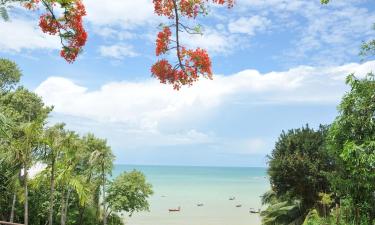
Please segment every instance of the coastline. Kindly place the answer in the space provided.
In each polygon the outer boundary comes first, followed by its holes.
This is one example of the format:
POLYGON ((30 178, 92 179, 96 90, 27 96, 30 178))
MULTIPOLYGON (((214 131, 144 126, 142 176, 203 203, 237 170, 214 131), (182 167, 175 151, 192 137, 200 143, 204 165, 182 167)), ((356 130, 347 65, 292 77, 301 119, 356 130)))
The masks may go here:
POLYGON ((259 214, 253 214, 249 212, 251 208, 258 209, 261 207, 260 195, 267 191, 269 186, 268 178, 266 175, 266 168, 236 167, 200 167, 178 166, 158 166, 116 165, 114 171, 114 176, 121 171, 128 171, 135 169, 142 171, 153 186, 155 193, 150 199, 150 212, 135 213, 130 219, 125 215, 122 216, 127 225, 233 225, 247 225, 252 224, 256 225, 260 224, 260 219, 259 214), (181 212, 169 212, 168 208, 176 208, 180 206, 181 212), (231 196, 235 197, 235 200, 228 200, 231 196), (200 202, 204 206, 197 206, 200 202), (241 207, 236 207, 236 205, 241 205, 241 207))

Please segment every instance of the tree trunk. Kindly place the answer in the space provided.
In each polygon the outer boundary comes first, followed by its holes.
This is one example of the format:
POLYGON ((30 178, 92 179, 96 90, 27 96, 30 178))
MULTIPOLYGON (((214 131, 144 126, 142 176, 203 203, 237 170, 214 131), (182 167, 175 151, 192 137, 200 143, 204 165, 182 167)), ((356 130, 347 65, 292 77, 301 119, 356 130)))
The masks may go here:
POLYGON ((27 166, 24 166, 24 193, 25 197, 24 204, 24 225, 28 225, 28 215, 29 217, 28 212, 28 183, 27 185, 28 177, 28 170, 27 166))
POLYGON ((103 207, 103 225, 107 225, 107 219, 106 206, 105 191, 105 182, 106 184, 105 179, 104 166, 102 163, 102 172, 103 188, 102 186, 103 194, 103 203, 102 201, 103 207))
POLYGON ((359 214, 359 209, 356 203, 355 206, 356 207, 355 210, 355 223, 356 225, 360 225, 360 224, 359 217, 360 219, 359 214))
POLYGON ((339 225, 340 221, 340 208, 338 203, 336 203, 336 224, 339 225))
POLYGON ((83 224, 83 219, 86 206, 86 205, 85 205, 81 207, 80 205, 79 210, 79 223, 77 224, 83 224))
MULTIPOLYGON (((79 224, 83 224, 83 219, 86 206, 86 204, 85 202, 83 206, 78 205, 80 206, 78 206, 79 208, 79 224)), ((87 183, 90 183, 91 182, 92 172, 90 172, 87 180, 87 183)))
MULTIPOLYGON (((70 189, 68 189, 66 197, 66 200, 64 194, 63 194, 62 199, 61 202, 62 200, 61 207, 61 225, 65 225, 66 224, 67 214, 69 202, 70 193, 70 189)), ((80 224, 82 224, 81 222, 80 224)))
POLYGON ((54 198, 55 180, 54 176, 55 174, 55 161, 53 158, 51 165, 51 171, 50 188, 50 200, 49 215, 48 222, 49 220, 49 225, 53 225, 53 221, 54 205, 54 198))
POLYGON ((14 214, 15 210, 16 198, 16 193, 14 193, 13 196, 12 205, 11 209, 10 220, 9 220, 12 224, 14 221, 14 214))

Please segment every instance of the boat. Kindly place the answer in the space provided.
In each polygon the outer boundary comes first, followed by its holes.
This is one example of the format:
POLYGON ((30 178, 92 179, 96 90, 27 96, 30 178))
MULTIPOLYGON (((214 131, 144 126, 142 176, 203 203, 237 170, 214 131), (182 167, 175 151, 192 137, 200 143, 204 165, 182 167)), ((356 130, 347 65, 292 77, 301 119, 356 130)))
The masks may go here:
POLYGON ((197 206, 200 207, 204 206, 204 204, 202 203, 198 203, 197 206))
POLYGON ((256 210, 254 208, 250 208, 249 212, 255 214, 260 213, 260 209, 256 210))
POLYGON ((173 208, 169 209, 169 212, 177 212, 181 211, 181 207, 180 206, 176 209, 177 208, 173 208))
POLYGON ((229 200, 235 200, 235 197, 230 197, 229 200))
POLYGON ((238 208, 243 206, 240 204, 239 204, 235 206, 238 207, 238 208))

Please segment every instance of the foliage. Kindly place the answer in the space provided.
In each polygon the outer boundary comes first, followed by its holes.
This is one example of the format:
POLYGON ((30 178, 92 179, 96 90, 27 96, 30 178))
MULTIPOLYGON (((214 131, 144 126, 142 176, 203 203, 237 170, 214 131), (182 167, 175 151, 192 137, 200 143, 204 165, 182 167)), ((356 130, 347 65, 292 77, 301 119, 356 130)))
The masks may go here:
POLYGON ((325 146, 325 136, 327 128, 322 126, 316 131, 307 126, 300 129, 294 129, 287 132, 283 131, 275 145, 274 149, 269 157, 269 167, 268 171, 272 188, 278 196, 287 195, 293 198, 300 199, 305 208, 311 208, 319 198, 319 192, 326 192, 328 188, 328 182, 324 173, 331 169, 330 161, 325 146))
POLYGON ((335 157, 336 169, 331 177, 332 186, 339 195, 351 199, 354 206, 353 213, 355 217, 358 225, 361 217, 368 217, 369 224, 375 217, 375 123, 374 117, 375 113, 375 78, 373 74, 369 74, 363 79, 358 79, 353 75, 348 75, 346 83, 351 86, 351 90, 344 96, 339 108, 339 114, 330 129, 329 136, 330 152, 335 157))
POLYGON ((300 224, 300 221, 303 220, 304 215, 304 211, 302 207, 301 202, 297 200, 291 200, 283 197, 279 198, 275 196, 277 195, 272 191, 268 191, 265 195, 262 196, 262 200, 263 204, 267 204, 269 206, 264 210, 262 210, 260 214, 262 218, 262 224, 266 225, 289 224, 300 224))
POLYGON ((269 206, 261 213, 263 224, 288 224, 294 217, 293 224, 316 225, 320 224, 371 225, 375 223, 375 120, 375 76, 371 73, 360 79, 356 78, 353 74, 348 76, 346 82, 350 86, 350 90, 345 94, 338 108, 339 114, 327 131, 327 127, 320 127, 319 131, 314 131, 307 127, 282 133, 270 158, 270 166, 269 171, 272 189, 263 196, 262 203, 269 206), (291 209, 291 201, 300 201, 300 214, 294 214, 284 208, 291 209), (299 215, 305 216, 304 220, 297 221, 299 215))
POLYGON ((6 59, 0 58, 0 89, 3 93, 4 92, 8 91, 14 88, 17 83, 19 82, 21 75, 21 73, 18 67, 15 63, 11 61, 6 59))
MULTIPOLYGON (((363 42, 361 46, 361 48, 360 55, 364 57, 367 56, 374 56, 375 54, 375 39, 373 39, 366 42, 363 42)), ((373 28, 371 29, 375 30, 375 24, 373 24, 373 28)))
POLYGON ((153 193, 151 184, 147 183, 144 175, 140 172, 135 170, 128 173, 124 172, 117 177, 109 186, 107 199, 108 205, 113 211, 118 212, 124 211, 129 213, 131 215, 135 212, 149 210, 149 205, 146 198, 150 197, 153 193))
MULTIPOLYGON (((106 210, 113 211, 105 203, 106 186, 108 186, 108 177, 112 172, 114 156, 110 147, 105 139, 98 138, 92 134, 81 136, 74 132, 66 129, 64 124, 60 123, 50 126, 46 126, 48 116, 53 107, 47 107, 38 95, 17 84, 21 75, 17 65, 7 60, 0 60, 0 81, 3 87, 0 91, 0 129, 6 128, 7 135, 0 135, 0 221, 22 222, 27 225, 52 224, 70 225, 77 224, 106 224, 106 210), (28 169, 37 164, 45 165, 37 175, 30 177, 28 169), (5 125, 6 121, 9 125, 5 125)), ((141 193, 125 192, 132 197, 127 209, 133 212, 143 210, 147 204, 147 199, 151 191, 142 174, 138 173, 134 175, 126 175, 127 181, 121 180, 115 185, 117 190, 144 190, 143 196, 141 193)), ((120 217, 115 214, 110 214, 108 218, 108 224, 119 225, 123 224, 120 217)), ((124 197, 123 193, 116 192, 111 195, 111 199, 120 199, 124 197)))
MULTIPOLYGON (((165 58, 159 59, 151 68, 152 75, 159 79, 161 83, 168 83, 173 85, 174 89, 179 89, 184 85, 191 85, 198 80, 200 76, 212 79, 212 71, 210 58, 206 50, 200 48, 194 49, 188 49, 180 42, 180 36, 183 31, 189 34, 202 34, 200 26, 190 27, 182 22, 185 19, 194 19, 199 15, 208 15, 207 5, 211 1, 205 0, 153 0, 154 7, 154 11, 157 15, 166 17, 174 22, 168 25, 161 24, 162 30, 158 33, 156 43, 156 56, 166 55, 171 49, 176 50, 177 64, 172 64, 165 58), (175 38, 173 41, 171 28, 174 29, 175 38)), ((12 3, 19 3, 28 9, 33 10, 40 9, 41 4, 46 11, 40 18, 39 25, 43 32, 52 35, 59 35, 62 48, 60 54, 66 61, 70 63, 74 62, 86 43, 88 36, 83 26, 83 18, 86 14, 85 7, 81 0, 0 0, 0 14, 4 20, 8 20, 8 14, 5 5, 12 3)), ((234 4, 234 0, 212 0, 212 3, 222 5, 226 4, 230 9, 234 4)))

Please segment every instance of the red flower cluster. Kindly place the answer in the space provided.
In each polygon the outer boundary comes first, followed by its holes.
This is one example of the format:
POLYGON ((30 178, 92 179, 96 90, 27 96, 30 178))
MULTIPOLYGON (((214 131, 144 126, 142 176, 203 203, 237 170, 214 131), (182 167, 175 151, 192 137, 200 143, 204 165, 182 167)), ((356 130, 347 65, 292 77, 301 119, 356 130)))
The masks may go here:
POLYGON ((199 75, 203 76, 212 80, 211 62, 209 57, 206 51, 202 49, 198 48, 195 50, 187 50, 184 48, 182 48, 181 55, 182 67, 178 67, 172 68, 172 65, 165 59, 158 60, 151 68, 152 75, 159 79, 161 83, 168 83, 173 85, 174 89, 178 90, 184 85, 191 85, 199 79, 199 75))
POLYGON ((200 9, 204 7, 204 2, 203 2, 199 0, 180 0, 179 4, 181 13, 183 15, 190 18, 195 18, 198 14, 200 11, 200 9))
POLYGON ((228 4, 226 5, 230 8, 234 6, 234 4, 235 0, 212 0, 214 3, 223 5, 224 4, 228 4))
MULTIPOLYGON (((52 9, 58 2, 54 0, 49 0, 48 3, 45 3, 47 12, 40 17, 39 25, 44 33, 52 35, 59 35, 63 46, 60 54, 64 59, 70 63, 74 62, 76 58, 81 51, 86 42, 87 38, 87 34, 83 26, 83 22, 82 17, 86 15, 85 7, 80 0, 74 0, 67 3, 61 4, 61 8, 63 8, 65 12, 59 17, 53 14, 52 13, 52 9)), ((35 9, 40 1, 41 0, 30 0, 29 2, 25 3, 25 7, 29 9, 35 9)))
POLYGON ((45 14, 41 16, 40 17, 39 25, 43 32, 52 35, 54 35, 59 32, 60 27, 61 29, 61 24, 55 19, 53 18, 51 14, 45 14))
POLYGON ((168 47, 170 43, 171 31, 169 27, 164 27, 162 31, 159 32, 157 37, 156 44, 156 55, 158 56, 167 52, 168 51, 168 47))
POLYGON ((193 81, 198 79, 198 74, 200 74, 208 78, 212 79, 211 61, 207 52, 203 49, 198 48, 195 50, 188 50, 182 49, 182 54, 184 58, 184 66, 187 73, 188 74, 193 78, 193 81))
POLYGON ((75 5, 70 10, 65 13, 65 29, 66 33, 72 33, 72 36, 67 38, 67 45, 62 49, 60 53, 62 57, 63 57, 70 63, 74 62, 76 58, 81 51, 87 40, 87 34, 83 26, 83 22, 82 17, 86 15, 85 7, 80 0, 76 0, 75 5))
MULTIPOLYGON (((212 79, 211 61, 207 52, 203 49, 198 48, 195 50, 187 50, 179 44, 177 33, 175 43, 177 44, 171 48, 169 46, 171 42, 171 36, 172 34, 170 28, 165 26, 158 34, 156 42, 156 55, 159 56, 166 53, 173 48, 177 50, 177 55, 178 61, 176 65, 172 66, 168 60, 164 59, 160 59, 152 66, 151 71, 152 75, 159 79, 161 83, 168 83, 173 85, 174 89, 178 90, 184 85, 191 85, 201 76, 212 79)), ((185 31, 190 32, 194 30, 183 25, 179 22, 179 17, 176 17, 175 10, 182 16, 189 18, 195 18, 200 14, 205 12, 205 4, 211 1, 209 0, 153 0, 155 13, 162 16, 177 20, 170 26, 175 26, 177 31, 175 32, 180 32, 181 26, 185 31)), ((212 0, 213 3, 220 4, 227 4, 229 8, 234 5, 234 0, 212 0)))
MULTIPOLYGON (((155 13, 160 16, 166 16, 169 18, 174 18, 174 1, 177 3, 175 4, 179 6, 179 11, 181 14, 190 18, 194 18, 200 13, 200 9, 204 9, 205 8, 205 4, 209 2, 209 0, 157 0, 153 0, 155 13)), ((222 5, 227 4, 229 8, 233 7, 234 3, 234 0, 212 0, 213 3, 222 5)))
POLYGON ((24 5, 24 7, 30 10, 36 9, 37 5, 40 1, 41 0, 30 0, 29 2, 25 2, 24 5))
POLYGON ((154 10, 157 15, 162 16, 167 16, 168 18, 172 18, 175 16, 173 15, 174 5, 173 0, 153 0, 154 6, 154 10))

